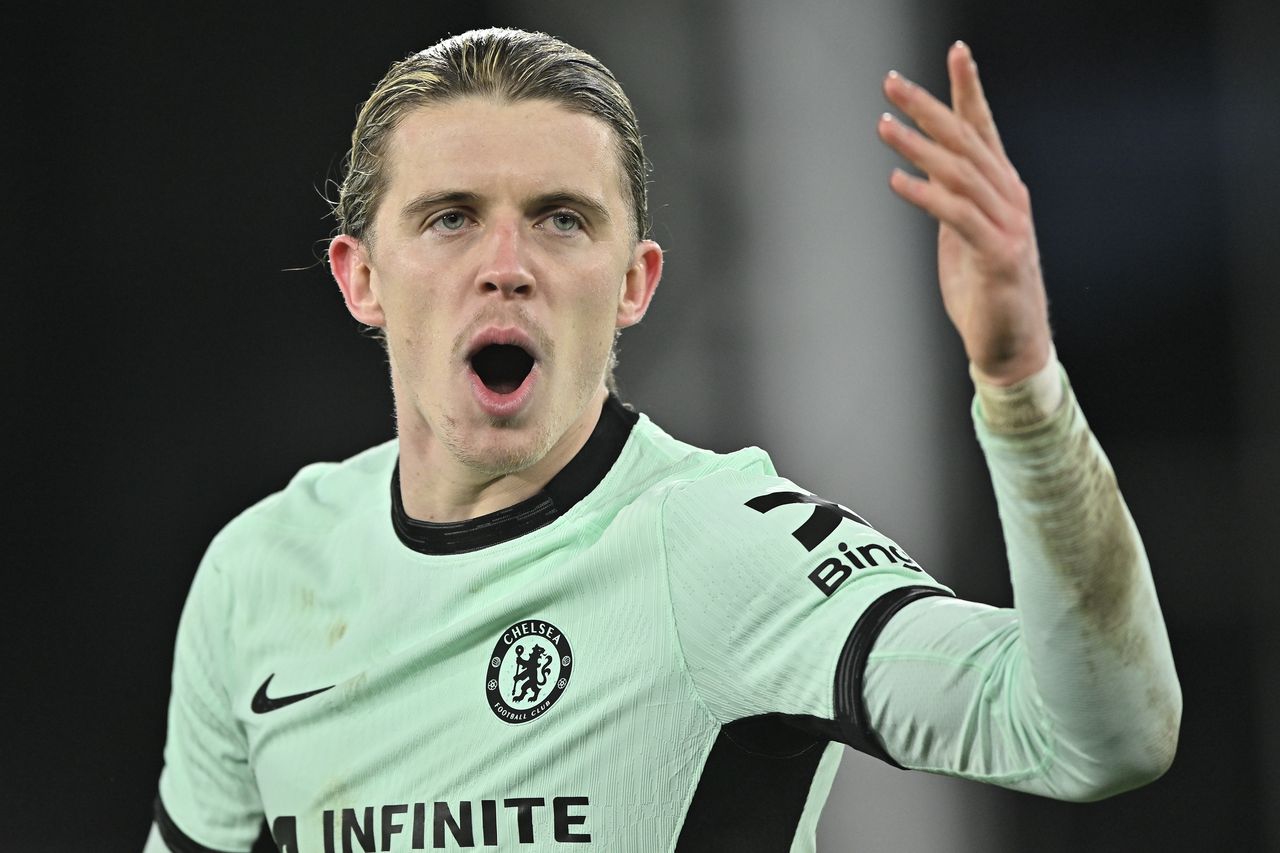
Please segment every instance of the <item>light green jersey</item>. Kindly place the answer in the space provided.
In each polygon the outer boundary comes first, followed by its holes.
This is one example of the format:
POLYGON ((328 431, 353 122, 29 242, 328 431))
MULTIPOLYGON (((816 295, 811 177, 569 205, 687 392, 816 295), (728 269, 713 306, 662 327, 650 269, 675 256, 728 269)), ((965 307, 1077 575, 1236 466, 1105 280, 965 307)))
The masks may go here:
POLYGON ((240 515, 216 537, 196 575, 179 627, 157 821, 172 850, 249 850, 265 818, 280 849, 294 853, 437 849, 808 850, 844 742, 888 760, 867 724, 860 691, 870 644, 893 612, 924 596, 948 594, 898 546, 853 512, 817 498, 776 475, 766 454, 754 448, 723 456, 679 442, 611 398, 588 444, 539 495, 499 513, 456 524, 424 524, 408 518, 399 502, 396 443, 386 443, 340 464, 309 465, 282 491, 240 515))

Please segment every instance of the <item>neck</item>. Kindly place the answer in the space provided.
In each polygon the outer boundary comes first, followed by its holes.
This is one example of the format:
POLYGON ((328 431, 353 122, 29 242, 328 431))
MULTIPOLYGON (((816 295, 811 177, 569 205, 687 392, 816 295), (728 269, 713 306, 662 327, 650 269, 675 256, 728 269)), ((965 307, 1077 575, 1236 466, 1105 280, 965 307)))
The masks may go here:
POLYGON ((531 464, 516 471, 497 474, 479 469, 456 458, 423 423, 399 424, 400 468, 400 487, 405 513, 413 519, 430 522, 451 522, 469 520, 513 506, 539 493, 546 485, 583 447, 598 422, 607 392, 602 386, 548 451, 531 464))

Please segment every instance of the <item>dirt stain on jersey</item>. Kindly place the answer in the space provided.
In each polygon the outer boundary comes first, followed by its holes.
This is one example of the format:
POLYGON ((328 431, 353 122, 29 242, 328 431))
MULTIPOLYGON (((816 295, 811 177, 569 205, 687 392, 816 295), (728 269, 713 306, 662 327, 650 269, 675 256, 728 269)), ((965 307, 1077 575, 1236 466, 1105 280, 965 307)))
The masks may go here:
POLYGON ((345 704, 351 702, 360 695, 368 681, 368 676, 367 672, 362 672, 356 676, 341 683, 339 687, 340 693, 340 701, 345 704))
POLYGON ((1132 661, 1144 651, 1134 647, 1136 638, 1127 630, 1144 566, 1111 468, 1093 451, 1090 432, 1080 430, 1071 437, 1066 459, 1055 465, 1057 476, 1037 477, 1027 484, 1026 497, 1040 506, 1073 506, 1075 511, 1055 518, 1046 532, 1044 546, 1075 593, 1081 615, 1127 661, 1132 661))
POLYGON ((340 619, 332 625, 327 636, 328 646, 332 647, 340 641, 347 631, 347 623, 345 619, 340 619))
POLYGON ((1119 490, 1115 473, 1088 431, 1075 426, 1064 455, 1024 483, 1024 496, 1039 506, 1051 507, 1055 517, 1038 521, 1045 550, 1070 587, 1086 631, 1102 642, 1083 662, 1090 675, 1097 674, 1099 661, 1093 656, 1113 654, 1143 687, 1142 699, 1159 723, 1148 730, 1144 749, 1165 766, 1175 753, 1180 725, 1180 702, 1170 692, 1167 674, 1163 672, 1162 656, 1152 654, 1153 631, 1164 629, 1151 623, 1160 613, 1146 558, 1119 490))

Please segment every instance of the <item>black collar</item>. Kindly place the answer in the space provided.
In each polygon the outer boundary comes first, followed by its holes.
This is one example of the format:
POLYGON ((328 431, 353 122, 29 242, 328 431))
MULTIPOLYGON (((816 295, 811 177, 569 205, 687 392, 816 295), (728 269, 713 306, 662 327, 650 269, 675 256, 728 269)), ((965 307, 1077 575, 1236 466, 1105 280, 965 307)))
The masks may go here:
POLYGON ((601 415, 592 433, 582 448, 546 485, 541 492, 517 504, 480 517, 457 522, 433 523, 412 519, 404 510, 400 486, 398 459, 391 480, 391 512, 393 525, 400 540, 404 545, 423 554, 442 555, 466 553, 510 540, 548 524, 568 511, 595 488, 608 472, 620 454, 639 415, 624 406, 613 394, 605 402, 601 415))

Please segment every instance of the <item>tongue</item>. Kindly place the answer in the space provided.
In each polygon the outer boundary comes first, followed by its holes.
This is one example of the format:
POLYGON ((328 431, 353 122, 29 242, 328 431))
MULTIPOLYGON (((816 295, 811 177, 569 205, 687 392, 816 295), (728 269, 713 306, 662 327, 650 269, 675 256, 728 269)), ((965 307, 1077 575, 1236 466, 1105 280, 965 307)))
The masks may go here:
POLYGON ((508 379, 485 383, 488 388, 496 393, 506 395, 514 392, 523 383, 508 379))

